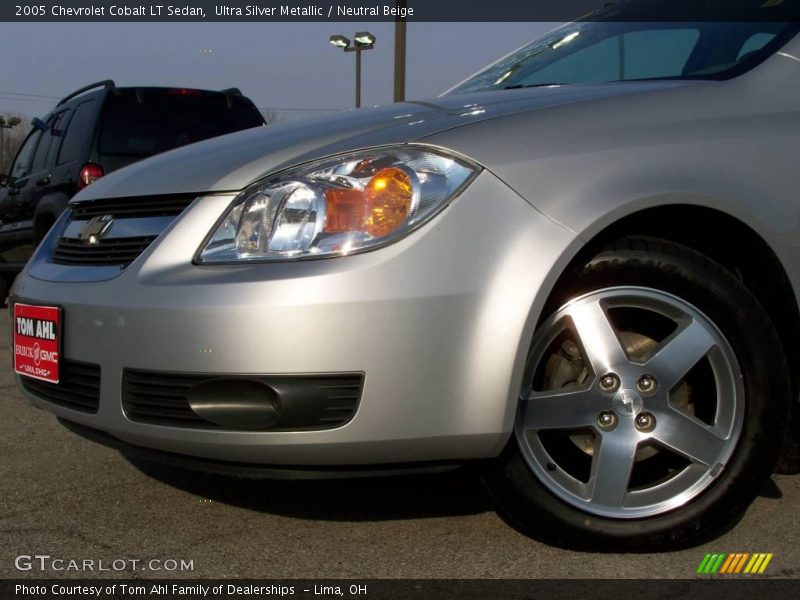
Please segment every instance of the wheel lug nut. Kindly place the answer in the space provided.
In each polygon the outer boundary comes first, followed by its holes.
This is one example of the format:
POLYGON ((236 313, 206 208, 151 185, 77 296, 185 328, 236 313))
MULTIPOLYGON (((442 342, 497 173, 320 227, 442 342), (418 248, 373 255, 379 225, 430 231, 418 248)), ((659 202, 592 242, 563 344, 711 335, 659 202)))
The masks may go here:
POLYGON ((614 392, 619 388, 620 382, 619 378, 616 374, 612 373, 608 373, 600 378, 599 383, 602 390, 606 392, 614 392))
POLYGON ((643 375, 638 381, 636 385, 637 389, 640 393, 646 394, 650 394, 655 391, 657 386, 657 382, 655 378, 651 375, 643 375))
POLYGON ((652 431, 655 427, 656 423, 655 417, 650 413, 646 412, 642 412, 636 416, 635 421, 635 427, 640 431, 644 432, 648 432, 652 431))
POLYGON ((604 411, 599 414, 598 419, 598 425, 602 430, 607 431, 613 430, 616 426, 618 421, 616 414, 612 411, 604 411))

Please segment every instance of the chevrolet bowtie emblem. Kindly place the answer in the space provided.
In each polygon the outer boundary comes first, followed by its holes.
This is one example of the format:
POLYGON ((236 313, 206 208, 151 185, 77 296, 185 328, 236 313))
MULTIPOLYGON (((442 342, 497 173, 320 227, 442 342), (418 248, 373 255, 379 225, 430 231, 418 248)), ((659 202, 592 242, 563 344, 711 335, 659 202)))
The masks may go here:
POLYGON ((88 221, 78 234, 78 238, 86 245, 97 245, 103 237, 110 229, 114 223, 114 219, 112 215, 104 215, 94 217, 88 221))

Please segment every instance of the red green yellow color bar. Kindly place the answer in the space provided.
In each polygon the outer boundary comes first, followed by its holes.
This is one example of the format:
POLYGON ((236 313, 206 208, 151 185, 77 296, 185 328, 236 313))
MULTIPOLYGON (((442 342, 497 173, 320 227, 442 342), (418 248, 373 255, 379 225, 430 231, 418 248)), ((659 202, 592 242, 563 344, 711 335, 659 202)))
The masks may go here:
POLYGON ((772 553, 715 553, 711 554, 706 554, 698 567, 696 572, 700 574, 763 574, 773 557, 772 553))

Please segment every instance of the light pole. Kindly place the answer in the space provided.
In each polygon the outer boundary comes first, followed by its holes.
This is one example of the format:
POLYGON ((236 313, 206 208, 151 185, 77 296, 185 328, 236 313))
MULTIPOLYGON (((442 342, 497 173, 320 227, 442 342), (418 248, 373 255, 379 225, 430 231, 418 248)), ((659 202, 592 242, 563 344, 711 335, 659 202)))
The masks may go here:
POLYGON ((10 129, 20 124, 21 120, 19 117, 9 117, 6 121, 6 117, 0 116, 0 175, 6 175, 5 152, 5 129, 10 129))
MULTIPOLYGON (((398 16, 395 21, 394 77, 394 102, 405 102, 406 59, 406 21, 405 17, 398 16)), ((397 0, 396 5, 398 9, 398 14, 402 14, 402 9, 406 8, 407 0, 397 0)))
POLYGON ((368 32, 360 32, 355 34, 352 44, 348 38, 342 35, 337 34, 330 37, 329 42, 336 47, 343 49, 346 52, 356 52, 355 98, 355 108, 360 108, 361 104, 361 51, 373 49, 376 38, 374 35, 368 32))

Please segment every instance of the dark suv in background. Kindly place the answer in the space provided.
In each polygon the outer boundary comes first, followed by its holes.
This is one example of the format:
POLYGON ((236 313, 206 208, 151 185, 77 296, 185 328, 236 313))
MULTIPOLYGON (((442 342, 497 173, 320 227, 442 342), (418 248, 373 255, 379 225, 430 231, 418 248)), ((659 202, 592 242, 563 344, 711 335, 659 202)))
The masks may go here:
POLYGON ((61 100, 52 112, 43 119, 33 119, 33 128, 15 158, 0 191, 0 304, 5 300, 5 286, 64 209, 72 196, 100 177, 143 158, 181 146, 213 137, 266 124, 265 120, 253 103, 236 88, 220 91, 155 87, 118 87, 108 79, 82 88, 61 100))

